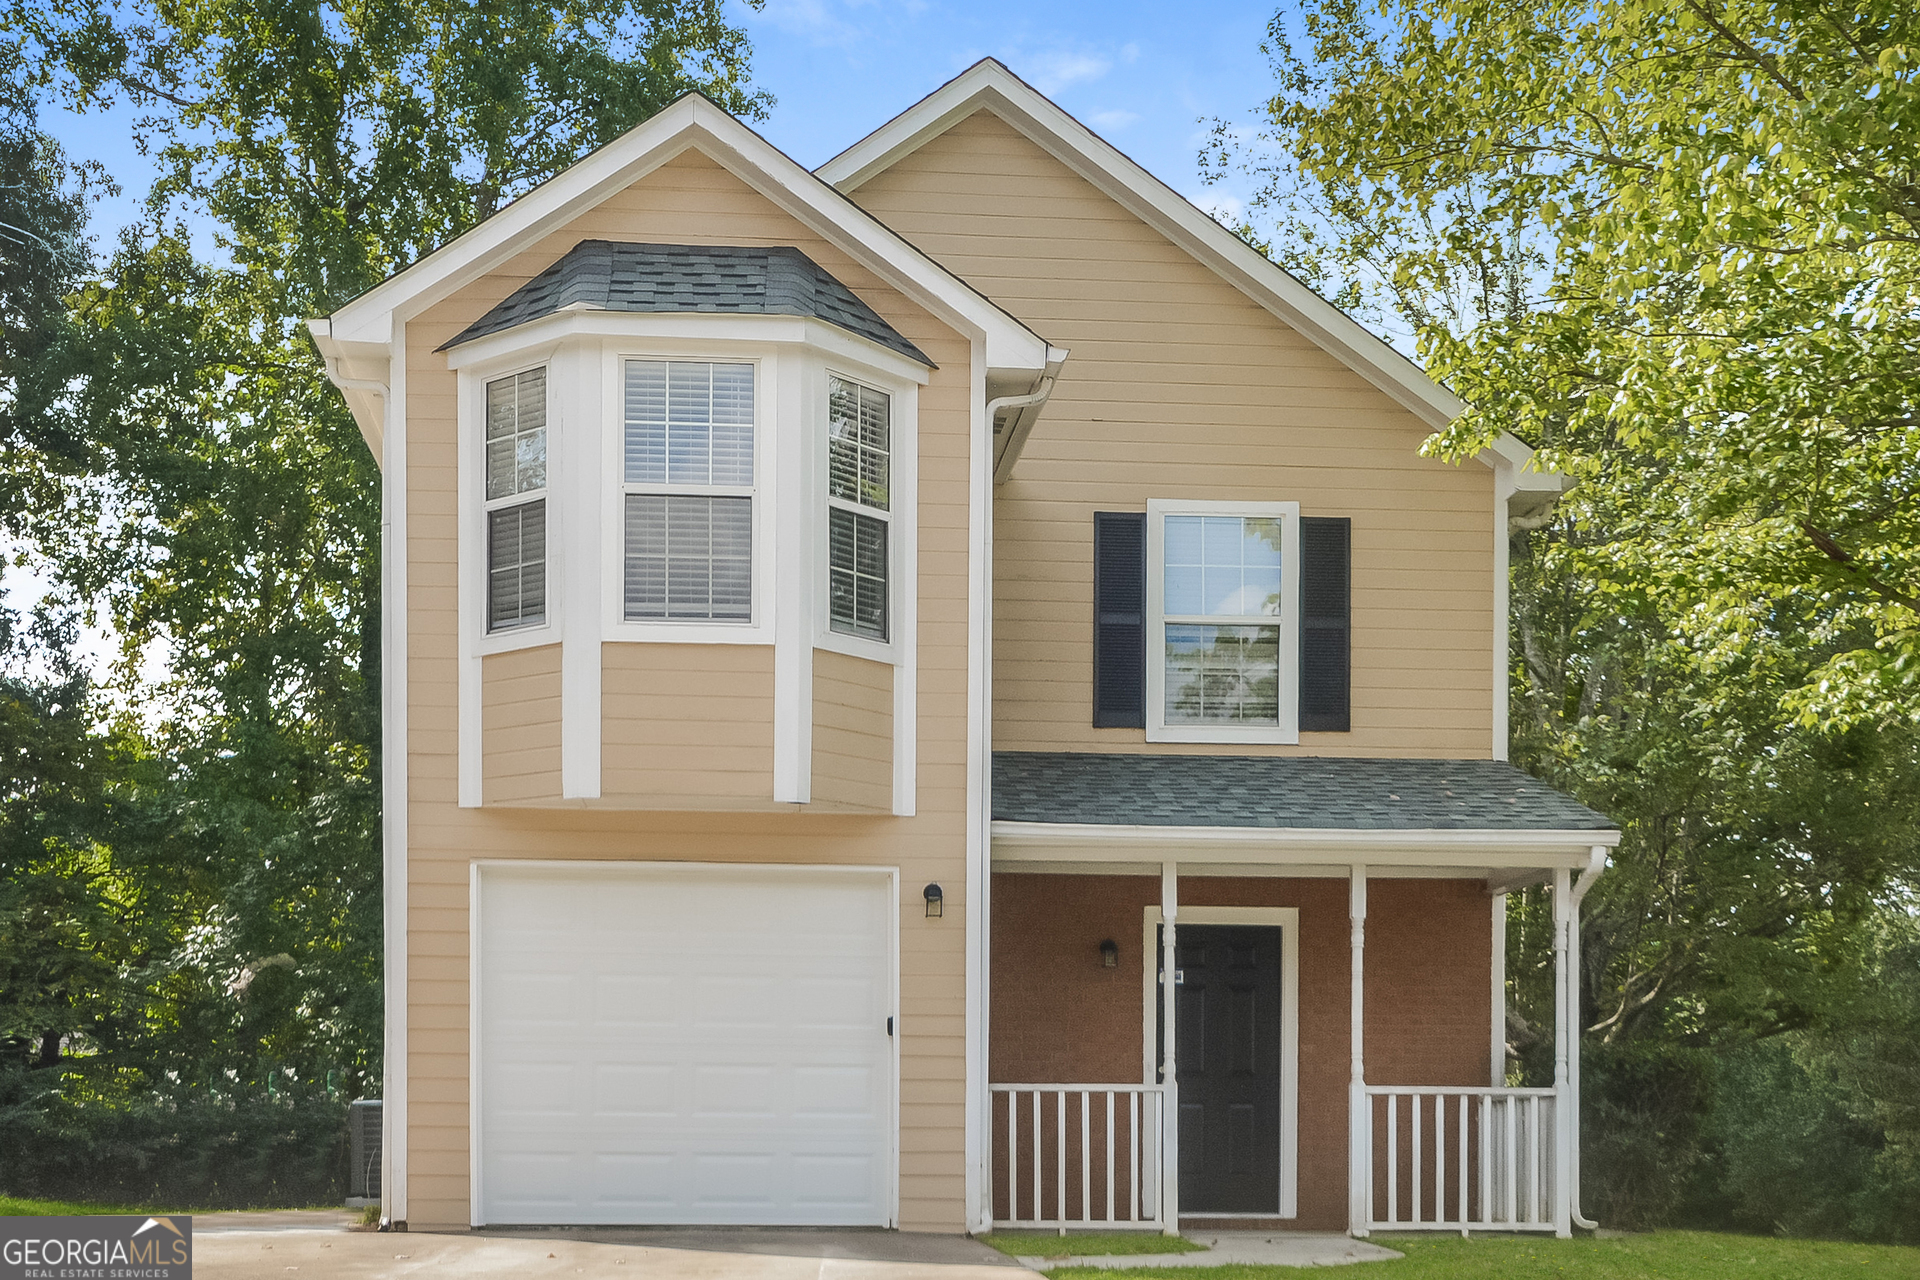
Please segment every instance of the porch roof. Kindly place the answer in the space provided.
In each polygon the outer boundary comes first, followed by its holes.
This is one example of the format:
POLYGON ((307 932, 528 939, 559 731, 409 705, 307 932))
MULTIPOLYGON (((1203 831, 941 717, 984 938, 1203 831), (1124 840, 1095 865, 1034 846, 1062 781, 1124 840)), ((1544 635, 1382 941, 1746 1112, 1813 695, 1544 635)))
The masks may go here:
POLYGON ((1613 831, 1613 821, 1506 762, 1489 760, 1391 759, 1102 753, 996 752, 993 759, 993 819, 997 822, 1090 825, 1404 831, 1613 831))

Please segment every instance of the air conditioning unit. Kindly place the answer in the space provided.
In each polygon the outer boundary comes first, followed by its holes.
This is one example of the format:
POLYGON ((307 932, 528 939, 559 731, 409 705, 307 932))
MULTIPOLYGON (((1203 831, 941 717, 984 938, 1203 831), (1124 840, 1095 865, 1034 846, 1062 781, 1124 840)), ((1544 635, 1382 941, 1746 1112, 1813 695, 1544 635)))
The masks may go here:
POLYGON ((349 1110, 349 1143, 350 1149, 349 1202, 362 1205, 378 1202, 381 1196, 381 1176, 383 1137, 383 1102, 377 1098, 351 1102, 349 1110))

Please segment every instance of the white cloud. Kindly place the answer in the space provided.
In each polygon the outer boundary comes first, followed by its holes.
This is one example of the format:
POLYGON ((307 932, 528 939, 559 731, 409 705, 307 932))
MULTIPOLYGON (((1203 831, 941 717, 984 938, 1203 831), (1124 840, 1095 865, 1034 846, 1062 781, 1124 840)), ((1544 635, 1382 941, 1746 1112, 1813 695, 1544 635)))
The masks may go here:
POLYGON ((1026 70, 1022 73, 1042 92, 1051 96, 1073 85, 1095 81, 1104 76, 1113 66, 1111 59, 1100 55, 1083 52, 1056 51, 1025 58, 1026 70))
POLYGON ((1124 110, 1107 110, 1094 112, 1088 115, 1087 120, 1098 129, 1109 131, 1118 131, 1140 119, 1137 113, 1124 110))
POLYGON ((1182 192, 1187 199, 1215 220, 1229 227, 1238 227, 1246 221, 1246 205, 1242 199, 1231 194, 1212 189, 1203 189, 1197 192, 1182 192))
MULTIPOLYGON (((856 15, 850 11, 875 8, 878 0, 767 0, 763 13, 766 20, 787 32, 810 39, 817 44, 848 46, 872 37, 875 15, 856 15)), ((897 0, 885 6, 892 16, 916 17, 927 8, 926 0, 897 0)))

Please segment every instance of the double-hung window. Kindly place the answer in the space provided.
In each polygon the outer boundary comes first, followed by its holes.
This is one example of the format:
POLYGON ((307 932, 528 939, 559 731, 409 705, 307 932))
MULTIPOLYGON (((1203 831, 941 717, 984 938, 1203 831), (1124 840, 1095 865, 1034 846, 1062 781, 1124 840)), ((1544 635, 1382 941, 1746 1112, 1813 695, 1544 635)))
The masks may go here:
POLYGON ((544 367, 486 383, 485 458, 485 513, 487 580, 487 628, 490 633, 537 625, 546 622, 547 377, 544 367))
POLYGON ((890 398, 884 393, 836 375, 829 378, 828 446, 828 572, 830 628, 834 632, 884 642, 889 636, 889 548, 891 529, 890 476, 891 450, 890 398))
POLYGON ((1160 740, 1223 741, 1291 741, 1296 739, 1298 545, 1296 504, 1167 504, 1149 503, 1149 731, 1160 740))
POLYGON ((747 623, 752 621, 755 472, 755 368, 754 364, 633 359, 624 361, 624 617, 629 620, 692 620, 747 623))

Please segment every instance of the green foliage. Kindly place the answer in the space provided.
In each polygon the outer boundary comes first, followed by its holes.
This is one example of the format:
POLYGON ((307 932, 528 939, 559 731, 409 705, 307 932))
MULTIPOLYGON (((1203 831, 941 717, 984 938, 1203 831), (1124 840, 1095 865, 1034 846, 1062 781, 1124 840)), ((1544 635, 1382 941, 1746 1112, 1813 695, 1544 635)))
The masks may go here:
POLYGON ((340 1203, 347 1187, 346 1107, 324 1098, 217 1098, 205 1096, 104 1105, 23 1096, 24 1077, 0 1073, 0 1145, 9 1155, 0 1175, 0 1193, 31 1189, 33 1196, 57 1200, 92 1200, 210 1210, 291 1207, 340 1203))
POLYGON ((278 0, 59 5, 0 0, 0 68, 23 112, 48 95, 81 112, 118 99, 145 111, 137 139, 161 160, 143 226, 127 229, 104 265, 85 254, 78 189, 43 142, 0 143, 0 184, 21 171, 39 186, 0 189, 0 223, 22 207, 70 254, 29 261, 0 245, 0 425, 7 531, 57 584, 50 608, 111 627, 121 658, 97 690, 54 641, 11 649, 0 691, 0 1065, 0 1143, 53 1134, 73 1148, 72 1161, 7 1161, 4 1190, 141 1198, 171 1179, 166 1198, 235 1205, 333 1193, 341 1103, 380 1082, 380 476, 302 324, 433 249, 687 91, 704 92, 741 115, 762 115, 768 98, 747 85, 748 42, 717 0, 582 0, 578 3, 278 0))

